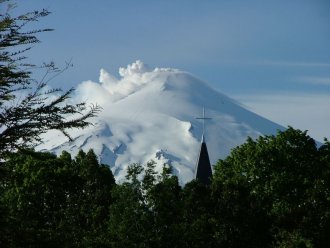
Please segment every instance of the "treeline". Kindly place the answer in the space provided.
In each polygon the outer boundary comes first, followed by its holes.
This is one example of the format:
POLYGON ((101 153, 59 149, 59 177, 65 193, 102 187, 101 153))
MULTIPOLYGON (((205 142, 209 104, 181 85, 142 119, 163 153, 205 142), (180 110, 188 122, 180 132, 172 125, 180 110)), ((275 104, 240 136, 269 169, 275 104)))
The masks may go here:
POLYGON ((7 247, 249 247, 330 247, 330 143, 326 141, 319 149, 313 140, 304 132, 290 128, 273 136, 264 136, 256 140, 248 139, 246 143, 234 149, 230 155, 216 164, 212 184, 208 187, 195 180, 181 187, 176 176, 172 176, 170 167, 164 166, 162 173, 156 173, 154 169, 155 165, 152 161, 145 166, 133 163, 128 169, 126 182, 117 185, 108 166, 100 164, 92 150, 86 153, 82 151, 73 159, 67 151, 57 158, 54 154, 29 151, 23 151, 12 154, 1 164, 0 193, 0 247, 7 247))

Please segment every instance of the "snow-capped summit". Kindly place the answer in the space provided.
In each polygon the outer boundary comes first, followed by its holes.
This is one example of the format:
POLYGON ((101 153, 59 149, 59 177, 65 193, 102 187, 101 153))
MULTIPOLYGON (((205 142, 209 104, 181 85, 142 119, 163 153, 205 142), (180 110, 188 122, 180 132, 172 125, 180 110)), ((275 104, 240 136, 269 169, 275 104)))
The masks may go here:
POLYGON ((104 109, 94 121, 95 125, 83 130, 76 130, 71 133, 75 141, 70 142, 58 132, 50 132, 45 135, 45 143, 37 148, 41 150, 49 150, 58 154, 63 150, 70 151, 74 156, 80 149, 87 150, 92 148, 99 157, 101 162, 109 165, 118 181, 122 180, 126 174, 126 169, 129 164, 134 162, 145 163, 150 160, 156 161, 160 170, 165 162, 171 164, 175 173, 183 184, 191 180, 193 176, 203 130, 203 122, 195 118, 202 115, 203 108, 205 108, 207 117, 212 119, 204 121, 206 129, 205 136, 212 165, 220 158, 224 158, 232 148, 244 142, 248 136, 255 138, 262 134, 272 134, 282 127, 246 109, 236 101, 213 89, 209 85, 190 74, 181 70, 166 68, 156 68, 152 70, 139 60, 125 68, 119 68, 120 79, 101 69, 99 82, 85 81, 78 86, 74 100, 98 103, 104 109))

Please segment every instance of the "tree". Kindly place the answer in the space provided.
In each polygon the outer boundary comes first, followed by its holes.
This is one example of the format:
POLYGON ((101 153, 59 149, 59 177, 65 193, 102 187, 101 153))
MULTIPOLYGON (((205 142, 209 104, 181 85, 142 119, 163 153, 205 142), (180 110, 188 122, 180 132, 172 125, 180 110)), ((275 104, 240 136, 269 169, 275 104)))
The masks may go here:
MULTIPOLYGON (((246 143, 234 149, 230 155, 224 160, 220 160, 215 167, 214 185, 225 190, 229 195, 234 196, 239 188, 244 200, 245 197, 254 212, 259 211, 264 214, 271 222, 269 229, 275 246, 282 247, 324 247, 329 247, 330 243, 326 235, 329 231, 329 212, 330 208, 329 185, 329 174, 330 170, 329 155, 329 142, 318 148, 314 140, 304 132, 289 127, 286 131, 280 131, 277 135, 263 136, 256 140, 248 139, 246 143)), ((235 205, 239 199, 235 199, 235 205)), ((240 202, 238 206, 243 206, 240 202)))
POLYGON ((108 241, 110 247, 154 247, 153 239, 154 237, 152 231, 153 229, 151 209, 148 207, 142 187, 142 182, 138 179, 143 171, 143 167, 139 164, 133 164, 128 167, 127 176, 127 181, 120 185, 116 185, 113 191, 114 201, 110 208, 110 214, 107 231, 108 241))
POLYGON ((59 70, 54 63, 44 64, 41 68, 45 70, 43 78, 39 81, 32 77, 32 73, 37 67, 27 62, 26 52, 32 49, 34 44, 40 42, 37 36, 40 33, 50 31, 52 29, 43 29, 29 30, 25 27, 37 21, 49 14, 48 10, 35 11, 14 17, 10 15, 11 6, 5 14, 0 13, 0 161, 6 152, 30 147, 41 142, 41 135, 49 130, 59 130, 65 135, 70 138, 68 130, 74 128, 84 128, 90 124, 89 119, 97 114, 100 109, 99 105, 87 107, 86 103, 69 104, 66 100, 72 96, 73 88, 63 93, 60 88, 47 90, 47 83, 55 76, 67 69, 59 70))
MULTIPOLYGON (((154 185, 146 188, 146 195, 148 206, 152 211, 153 227, 153 234, 155 241, 156 247, 184 247, 183 237, 182 218, 182 189, 179 184, 177 176, 170 176, 171 171, 170 167, 164 166, 163 172, 154 185)), ((148 170, 147 168, 145 179, 148 174, 148 170)))
POLYGON ((37 245, 53 247, 60 244, 60 242, 66 243, 66 234, 59 229, 59 224, 62 218, 62 212, 65 205, 69 179, 67 171, 63 170, 63 164, 54 155, 47 153, 36 153, 28 151, 23 153, 17 153, 13 156, 5 163, 4 168, 6 172, 3 188, 3 193, 1 196, 1 203, 7 208, 7 213, 5 216, 6 227, 4 247, 16 247, 24 246, 29 247, 37 245))
POLYGON ((107 233, 110 247, 183 247, 182 237, 183 235, 181 227, 181 187, 179 186, 177 177, 169 175, 170 169, 165 166, 160 176, 155 171, 155 166, 154 162, 148 162, 145 171, 140 164, 133 164, 128 167, 127 181, 120 185, 116 185, 113 193, 115 198, 113 203, 110 208, 110 215, 107 233))
POLYGON ((183 230, 182 234, 184 242, 184 247, 217 247, 215 240, 215 227, 216 227, 214 211, 215 207, 211 193, 211 189, 209 185, 204 184, 198 180, 193 180, 185 185, 182 191, 182 222, 183 230))
POLYGON ((66 151, 59 157, 49 153, 42 153, 30 151, 22 151, 13 155, 5 162, 4 169, 6 175, 1 188, 0 204, 6 210, 2 216, 3 225, 0 229, 0 247, 100 247, 103 243, 103 236, 109 216, 109 207, 112 203, 112 196, 111 191, 115 183, 114 178, 109 167, 98 163, 93 150, 86 153, 80 152, 74 160, 66 151))
POLYGON ((245 247, 249 248, 266 247, 271 243, 270 226, 270 220, 263 208, 257 203, 259 203, 254 197, 249 194, 249 190, 245 185, 235 184, 223 184, 217 181, 214 181, 211 188, 211 200, 213 208, 212 216, 214 224, 213 231, 214 229, 213 236, 216 247, 230 247, 232 248, 245 247))
POLYGON ((74 227, 71 232, 75 234, 76 242, 76 246, 98 247, 103 246, 105 241, 104 234, 105 233, 109 216, 109 209, 113 201, 112 190, 115 185, 115 180, 109 166, 99 163, 93 150, 90 150, 86 153, 81 150, 71 164, 76 181, 74 183, 75 188, 68 199, 68 207, 65 215, 69 221, 69 226, 74 227))

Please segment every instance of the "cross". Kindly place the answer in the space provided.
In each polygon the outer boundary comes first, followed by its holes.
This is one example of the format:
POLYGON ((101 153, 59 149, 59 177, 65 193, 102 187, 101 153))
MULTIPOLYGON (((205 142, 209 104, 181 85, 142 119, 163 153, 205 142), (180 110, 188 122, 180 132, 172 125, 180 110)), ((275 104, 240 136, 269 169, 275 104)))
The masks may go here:
POLYGON ((203 120, 203 136, 204 138, 205 128, 205 120, 210 120, 213 118, 205 117, 205 109, 203 106, 203 117, 196 117, 196 119, 200 119, 203 120))

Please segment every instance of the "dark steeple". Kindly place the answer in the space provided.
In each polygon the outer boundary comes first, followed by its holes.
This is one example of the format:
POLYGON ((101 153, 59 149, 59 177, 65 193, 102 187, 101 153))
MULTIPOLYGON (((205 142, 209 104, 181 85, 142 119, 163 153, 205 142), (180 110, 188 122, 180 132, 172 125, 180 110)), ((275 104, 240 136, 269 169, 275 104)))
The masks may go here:
POLYGON ((201 146, 198 159, 196 165, 195 175, 195 179, 199 180, 201 182, 206 185, 209 185, 211 182, 212 175, 212 171, 208 153, 207 148, 204 137, 204 134, 202 137, 201 146))

